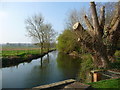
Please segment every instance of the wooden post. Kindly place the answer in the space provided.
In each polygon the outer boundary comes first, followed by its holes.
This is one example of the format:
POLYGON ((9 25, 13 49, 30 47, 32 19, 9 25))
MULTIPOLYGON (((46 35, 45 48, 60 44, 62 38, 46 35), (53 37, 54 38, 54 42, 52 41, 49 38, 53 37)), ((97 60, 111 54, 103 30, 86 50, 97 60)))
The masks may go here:
POLYGON ((97 72, 96 71, 93 75, 93 82, 96 82, 101 80, 101 74, 97 72))
POLYGON ((92 82, 96 82, 101 80, 101 73, 100 75, 99 71, 91 71, 92 78, 92 82))

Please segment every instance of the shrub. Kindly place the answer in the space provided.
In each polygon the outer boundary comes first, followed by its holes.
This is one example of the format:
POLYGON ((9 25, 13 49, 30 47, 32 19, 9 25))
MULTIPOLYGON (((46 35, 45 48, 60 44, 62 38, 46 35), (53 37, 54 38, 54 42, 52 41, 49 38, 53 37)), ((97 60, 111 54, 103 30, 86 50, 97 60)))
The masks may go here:
POLYGON ((63 33, 59 35, 58 40, 58 42, 57 47, 60 52, 69 53, 73 52, 74 51, 80 52, 80 47, 77 43, 76 41, 76 37, 73 31, 71 30, 64 30, 64 32, 63 33))
POLYGON ((117 50, 115 53, 116 58, 117 57, 120 57, 120 50, 117 50))

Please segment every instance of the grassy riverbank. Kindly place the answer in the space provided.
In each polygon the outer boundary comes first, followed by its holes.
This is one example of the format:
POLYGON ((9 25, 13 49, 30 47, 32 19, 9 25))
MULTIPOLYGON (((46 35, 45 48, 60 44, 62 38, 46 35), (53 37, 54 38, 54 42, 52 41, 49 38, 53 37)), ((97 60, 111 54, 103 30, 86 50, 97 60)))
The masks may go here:
MULTIPOLYGON (((33 54, 39 54, 40 53, 40 49, 36 48, 38 49, 27 49, 29 50, 21 49, 12 49, 6 50, 2 50, 2 58, 9 58, 18 56, 21 57, 25 57, 26 55, 33 54)), ((44 50, 45 53, 47 50, 44 50)))
POLYGON ((113 89, 118 88, 119 89, 120 88, 119 81, 120 83, 120 78, 116 79, 112 79, 99 81, 98 82, 88 83, 90 85, 94 88, 102 88, 100 89, 107 88, 115 88, 113 89))
POLYGON ((9 50, 11 49, 7 50, 2 50, 2 67, 13 66, 20 63, 25 62, 29 62, 33 59, 39 58, 42 57, 48 53, 56 49, 53 49, 53 48, 48 51, 46 50, 43 51, 43 53, 40 53, 40 49, 34 49, 30 48, 32 49, 26 49, 28 50, 22 49, 17 49, 11 50, 13 49, 9 50))

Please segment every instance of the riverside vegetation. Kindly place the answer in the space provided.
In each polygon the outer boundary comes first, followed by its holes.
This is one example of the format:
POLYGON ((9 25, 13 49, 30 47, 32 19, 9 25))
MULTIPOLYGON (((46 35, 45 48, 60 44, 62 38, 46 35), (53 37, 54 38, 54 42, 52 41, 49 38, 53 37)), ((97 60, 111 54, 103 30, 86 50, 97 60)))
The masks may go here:
MULTIPOLYGON (((103 5, 106 5, 102 7, 100 12, 99 14, 100 7, 96 8, 96 6, 94 2, 90 2, 92 14, 91 16, 87 11, 89 10, 84 11, 84 9, 81 10, 79 15, 76 10, 71 12, 66 23, 66 28, 63 32, 63 33, 59 35, 58 40, 57 48, 60 52, 64 52, 64 53, 82 58, 80 62, 81 67, 80 71, 80 75, 83 79, 87 79, 85 75, 88 71, 96 69, 111 69, 119 72, 120 68, 120 50, 119 52, 120 46, 120 2, 112 3, 107 3, 103 5), (105 13, 105 6, 107 8, 106 13, 105 13), (84 12, 88 13, 87 17, 84 12), (115 12, 115 16, 111 13, 115 12), (108 16, 106 17, 105 18, 105 14, 108 16), (99 16, 101 17, 99 19, 98 15, 99 16), (112 6, 111 7, 111 8, 108 7, 112 6)), ((53 29, 51 24, 47 24, 43 23, 44 21, 43 17, 40 15, 36 15, 31 18, 26 19, 26 28, 28 32, 29 37, 33 38, 34 40, 38 40, 36 44, 37 45, 38 45, 40 49, 36 50, 35 49, 24 51, 26 50, 16 50, 12 52, 13 51, 4 51, 3 49, 3 66, 19 63, 25 61, 29 61, 35 58, 41 57, 48 53, 49 52, 54 50, 56 49, 50 48, 50 42, 54 41, 54 37, 49 37, 55 35, 55 33, 53 29)), ((96 88, 102 88, 106 87, 103 85, 108 84, 107 88, 111 88, 111 84, 112 84, 116 85, 112 88, 118 88, 118 85, 116 84, 119 80, 120 79, 116 79, 112 80, 107 80, 94 83, 88 83, 91 85, 96 88)), ((101 5, 102 4, 98 4, 98 6, 101 5)))
MULTIPOLYGON (((82 58, 80 75, 83 79, 87 79, 86 78, 85 74, 87 70, 88 71, 96 69, 106 69, 104 70, 111 69, 120 72, 120 29, 120 6, 120 2, 114 3, 109 3, 103 4, 97 3, 98 7, 96 9, 96 6, 94 2, 92 2, 90 3, 91 7, 92 15, 89 14, 89 12, 85 11, 82 9, 80 12, 76 10, 71 11, 68 17, 66 24, 67 27, 66 28, 63 32, 58 38, 58 42, 57 47, 60 52, 63 52, 74 56, 78 56, 82 58), (99 5, 103 5, 104 6, 100 9, 99 5), (85 12, 89 15, 87 17, 84 12, 85 12), (115 15, 111 14, 115 11, 115 15), (108 16, 106 17, 105 18, 105 13, 108 16), (106 11, 106 13, 105 12, 105 8, 107 8, 106 11), (97 11, 102 10, 99 12, 97 11), (111 8, 108 7, 112 6, 111 7, 111 8), (98 17, 99 15, 100 17, 100 18, 98 17), (73 30, 74 28, 74 32, 73 30)), ((104 85, 100 86, 99 87, 100 83, 110 83, 107 87, 106 85, 107 88, 111 88, 111 84, 115 84, 115 88, 118 88, 118 82, 116 85, 115 83, 119 81, 119 79, 117 79, 115 80, 102 81, 99 83, 96 83, 90 84, 98 88, 102 87, 104 88, 105 86, 104 85)))
POLYGON ((33 59, 35 59, 41 57, 42 57, 50 52, 55 50, 55 48, 50 48, 49 52, 47 49, 44 49, 42 53, 41 52, 40 48, 31 48, 33 47, 28 48, 22 47, 23 48, 16 47, 18 48, 10 47, 11 48, 4 47, 2 51, 2 67, 13 66, 23 62, 29 62, 33 59))

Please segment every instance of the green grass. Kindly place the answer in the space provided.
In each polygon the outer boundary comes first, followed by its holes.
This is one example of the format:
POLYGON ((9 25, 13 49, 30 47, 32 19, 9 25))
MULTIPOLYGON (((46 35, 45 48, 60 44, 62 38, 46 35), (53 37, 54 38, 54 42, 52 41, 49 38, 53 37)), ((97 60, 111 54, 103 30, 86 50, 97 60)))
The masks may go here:
POLYGON ((6 57, 15 56, 22 56, 26 54, 36 54, 40 53, 40 52, 39 48, 38 50, 16 50, 6 51, 2 51, 2 57, 6 57))
MULTIPOLYGON (((18 56, 16 57, 27 57, 25 56, 30 55, 41 54, 40 51, 40 49, 35 49, 31 50, 3 50, 2 53, 2 58, 6 58, 18 56)), ((46 48, 44 51, 43 49, 43 52, 47 52, 46 48)), ((51 48, 50 50, 52 50, 51 48)))
POLYGON ((94 88, 102 88, 100 89, 105 88, 120 88, 119 82, 120 84, 120 78, 117 79, 112 79, 99 81, 98 82, 88 83, 90 85, 94 88))

